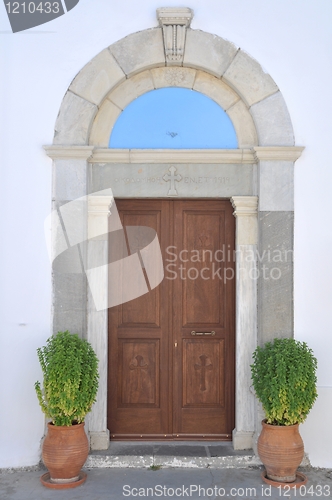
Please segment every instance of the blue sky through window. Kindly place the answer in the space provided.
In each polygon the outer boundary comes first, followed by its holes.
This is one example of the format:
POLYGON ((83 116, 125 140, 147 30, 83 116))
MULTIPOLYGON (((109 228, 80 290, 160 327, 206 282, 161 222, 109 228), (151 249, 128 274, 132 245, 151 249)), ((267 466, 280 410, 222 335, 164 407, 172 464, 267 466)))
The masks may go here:
POLYGON ((123 111, 116 122, 111 135, 109 144, 109 148, 148 149, 232 149, 237 148, 237 139, 234 127, 230 119, 223 109, 213 100, 199 92, 188 89, 171 87, 154 90, 142 95, 129 104, 123 111))

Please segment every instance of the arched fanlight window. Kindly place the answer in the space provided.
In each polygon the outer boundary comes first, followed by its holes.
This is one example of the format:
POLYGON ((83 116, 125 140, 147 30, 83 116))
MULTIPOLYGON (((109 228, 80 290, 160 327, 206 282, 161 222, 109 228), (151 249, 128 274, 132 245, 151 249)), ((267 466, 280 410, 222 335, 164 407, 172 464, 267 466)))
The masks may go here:
POLYGON ((109 148, 140 149, 233 149, 238 147, 235 129, 229 117, 223 109, 213 100, 201 93, 190 89, 169 87, 150 91, 131 102, 123 111, 118 118, 112 131, 109 143, 109 148))

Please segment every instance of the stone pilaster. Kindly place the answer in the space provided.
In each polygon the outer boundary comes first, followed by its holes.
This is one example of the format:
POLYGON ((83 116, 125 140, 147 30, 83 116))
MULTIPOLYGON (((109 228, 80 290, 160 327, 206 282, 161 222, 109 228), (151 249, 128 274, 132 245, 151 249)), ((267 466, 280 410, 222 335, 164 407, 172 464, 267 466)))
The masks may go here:
POLYGON ((114 199, 111 195, 97 193, 88 196, 88 231, 87 258, 87 272, 89 284, 87 299, 87 338, 96 352, 99 362, 99 385, 97 399, 87 420, 91 449, 98 450, 108 449, 109 443, 109 432, 107 428, 107 382, 108 348, 108 320, 107 316, 108 308, 108 221, 110 213, 110 206, 114 199))
POLYGON ((254 396, 250 390, 251 382, 251 376, 250 365, 252 361, 252 353, 256 346, 257 340, 257 210, 258 200, 256 196, 235 196, 231 198, 236 220, 236 395, 235 399, 236 411, 235 429, 233 431, 233 443, 234 449, 248 449, 252 447, 252 439, 255 428, 255 411, 254 396))
POLYGON ((52 261, 53 301, 52 305, 53 315, 53 333, 68 330, 72 333, 77 333, 82 337, 86 337, 86 324, 87 320, 86 311, 87 289, 86 277, 84 271, 84 259, 82 242, 86 241, 86 213, 85 196, 87 192, 87 173, 88 165, 87 160, 91 156, 93 148, 89 146, 64 147, 60 146, 44 146, 47 155, 53 160, 52 224, 52 242, 53 252, 52 261))
MULTIPOLYGON (((304 148, 300 147, 269 147, 254 147, 257 164, 257 180, 259 200, 258 223, 258 251, 259 261, 258 270, 259 276, 257 294, 258 327, 257 342, 261 346, 277 337, 281 338, 294 336, 294 299, 293 294, 294 280, 293 257, 294 244, 293 240, 294 224, 294 163, 300 156, 304 148)), ((256 399, 256 420, 253 447, 256 452, 258 437, 261 431, 261 420, 265 417, 260 403, 256 399)))

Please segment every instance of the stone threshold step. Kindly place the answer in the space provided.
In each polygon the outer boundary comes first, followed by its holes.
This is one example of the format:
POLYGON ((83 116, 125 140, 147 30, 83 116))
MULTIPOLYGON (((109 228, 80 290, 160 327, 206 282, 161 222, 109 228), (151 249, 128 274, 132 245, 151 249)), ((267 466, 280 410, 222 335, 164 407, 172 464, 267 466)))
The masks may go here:
POLYGON ((108 450, 100 451, 91 451, 85 465, 86 468, 111 468, 115 467, 132 468, 142 468, 156 467, 171 468, 175 467, 196 468, 244 468, 261 465, 259 458, 255 456, 253 450, 247 450, 235 451, 230 442, 201 442, 203 441, 151 442, 146 441, 142 442, 111 441, 108 450))

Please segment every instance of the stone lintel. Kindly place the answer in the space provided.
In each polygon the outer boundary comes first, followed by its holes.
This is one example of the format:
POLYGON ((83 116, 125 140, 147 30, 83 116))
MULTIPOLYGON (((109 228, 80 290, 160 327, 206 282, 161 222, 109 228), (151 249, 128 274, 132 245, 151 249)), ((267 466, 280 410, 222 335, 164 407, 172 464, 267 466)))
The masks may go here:
POLYGON ((273 161, 296 161, 300 156, 305 147, 261 147, 233 149, 189 149, 191 150, 183 149, 122 149, 100 148, 92 146, 47 145, 43 147, 47 155, 53 159, 85 159, 93 163, 173 163, 219 163, 252 164, 262 160, 273 161))
POLYGON ((148 150, 138 149, 127 150, 95 149, 91 161, 93 163, 109 162, 134 163, 237 163, 247 163, 251 164, 255 162, 252 153, 249 149, 212 150, 214 149, 203 150, 199 149, 195 150, 187 150, 183 149, 179 150, 163 149, 164 150, 152 149, 148 150))

